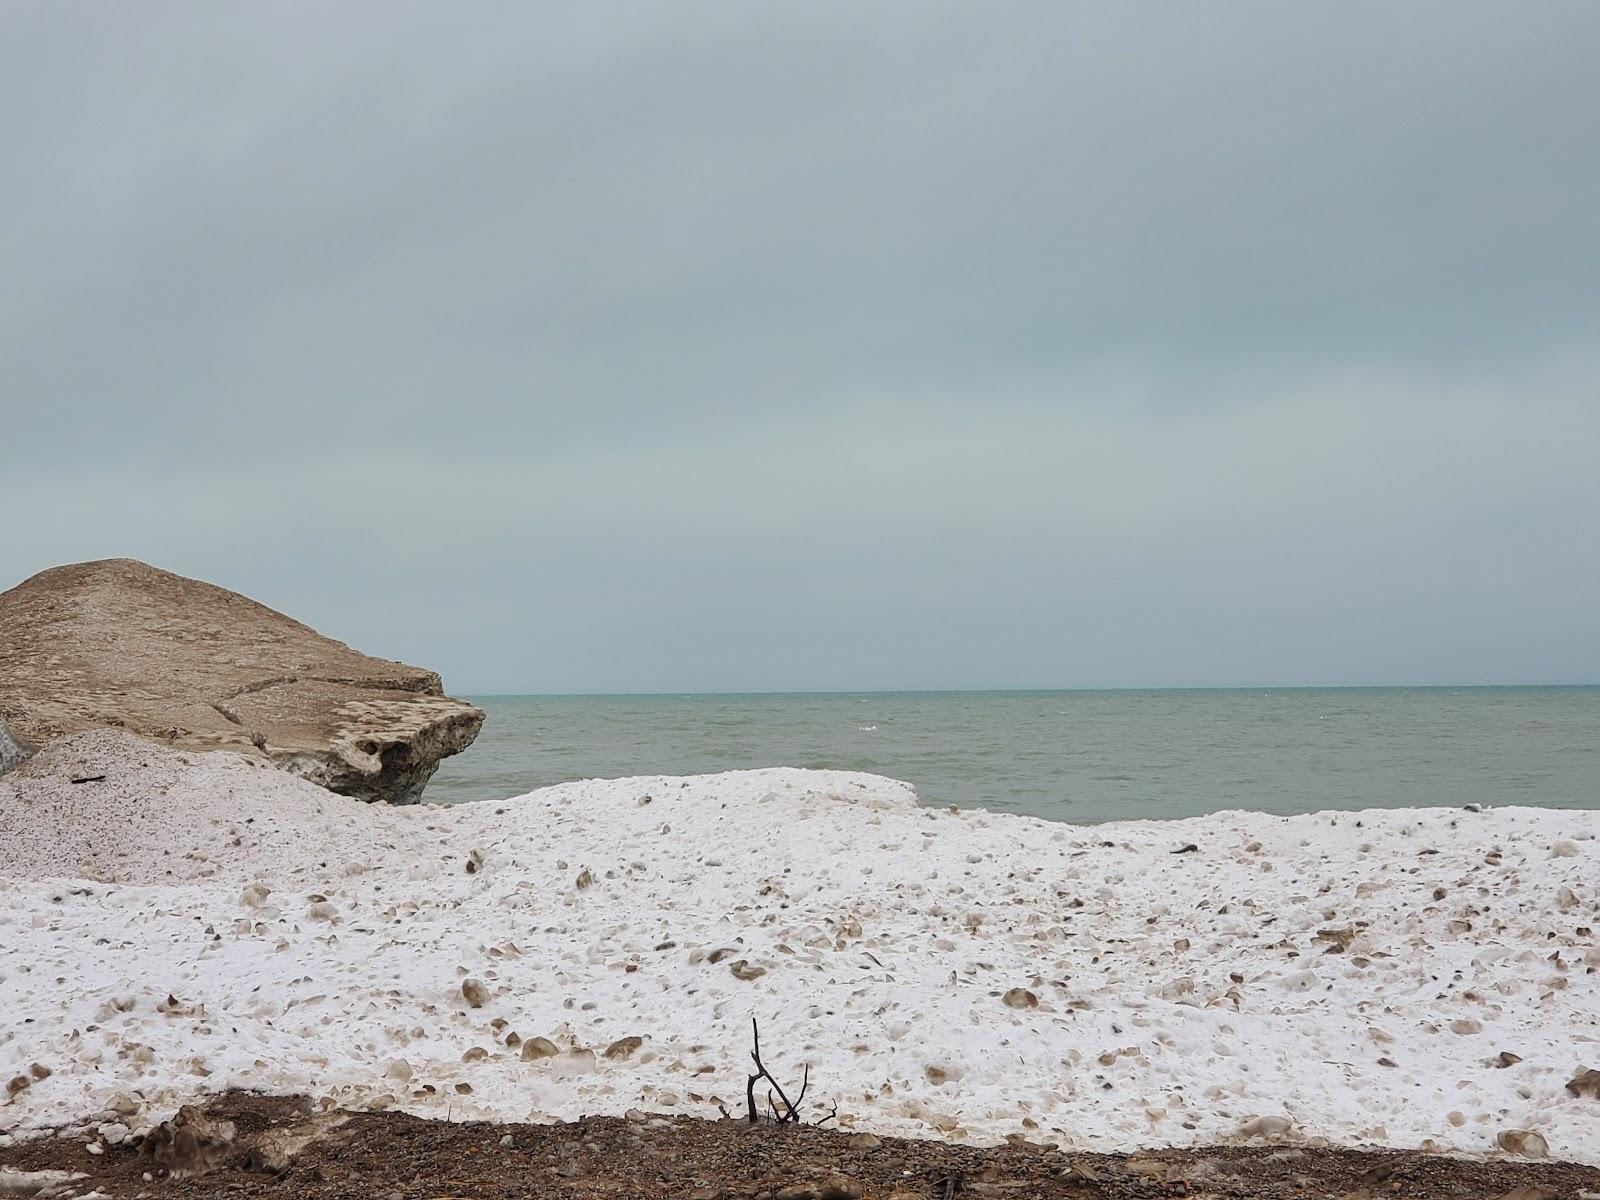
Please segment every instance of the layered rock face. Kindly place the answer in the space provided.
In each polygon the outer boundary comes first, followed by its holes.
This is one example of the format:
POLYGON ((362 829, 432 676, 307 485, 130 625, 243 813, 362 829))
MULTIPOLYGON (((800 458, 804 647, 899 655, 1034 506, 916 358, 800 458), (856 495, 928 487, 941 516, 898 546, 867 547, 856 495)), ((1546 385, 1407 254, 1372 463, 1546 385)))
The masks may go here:
POLYGON ((90 728, 115 726, 178 748, 225 749, 269 761, 336 792, 363 799, 399 803, 417 800, 441 759, 467 748, 485 719, 482 710, 444 695, 437 673, 364 655, 240 594, 123 558, 53 568, 0 595, 0 771, 52 738, 90 728))

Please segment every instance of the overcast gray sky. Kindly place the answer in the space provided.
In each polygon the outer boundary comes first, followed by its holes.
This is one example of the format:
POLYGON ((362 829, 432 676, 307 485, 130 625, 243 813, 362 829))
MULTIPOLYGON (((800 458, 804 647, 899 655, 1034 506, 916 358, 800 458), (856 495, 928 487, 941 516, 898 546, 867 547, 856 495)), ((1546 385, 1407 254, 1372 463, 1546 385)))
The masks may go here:
POLYGON ((362 649, 436 667, 456 692, 1358 683, 1600 682, 1600 3, 719 3, 144 3, 6 3, 0 22, 0 588, 57 562, 126 555, 242 590, 362 649))

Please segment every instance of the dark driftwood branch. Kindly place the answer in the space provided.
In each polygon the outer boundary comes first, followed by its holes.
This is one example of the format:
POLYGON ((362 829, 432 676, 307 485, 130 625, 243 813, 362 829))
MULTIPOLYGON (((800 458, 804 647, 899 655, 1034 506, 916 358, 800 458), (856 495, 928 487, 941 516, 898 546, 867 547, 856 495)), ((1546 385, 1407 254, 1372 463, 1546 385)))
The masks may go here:
POLYGON ((804 1098, 809 1085, 809 1064, 805 1065, 802 1087, 796 1100, 791 1102, 776 1079, 770 1074, 761 1059, 759 1048, 759 1029, 756 1019, 752 1018, 753 1047, 752 1057, 757 1073, 747 1076, 747 1109, 748 1121, 753 1124, 760 1121, 760 1113, 755 1094, 756 1084, 764 1079, 770 1086, 767 1096, 767 1101, 772 1120, 778 1123, 800 1123, 799 1104, 804 1098), (777 1102, 782 1104, 781 1113, 777 1102))

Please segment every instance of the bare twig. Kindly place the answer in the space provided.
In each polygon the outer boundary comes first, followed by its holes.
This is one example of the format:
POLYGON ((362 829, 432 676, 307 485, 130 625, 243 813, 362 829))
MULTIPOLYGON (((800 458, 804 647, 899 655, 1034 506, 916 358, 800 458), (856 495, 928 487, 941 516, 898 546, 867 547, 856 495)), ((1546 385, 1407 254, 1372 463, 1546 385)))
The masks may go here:
POLYGON ((809 1064, 806 1064, 801 1089, 797 1101, 791 1102, 776 1079, 769 1072, 761 1060, 759 1045, 759 1028, 756 1019, 752 1017, 753 1048, 751 1056, 757 1072, 747 1077, 747 1112, 749 1123, 759 1123, 760 1115, 755 1095, 756 1084, 764 1079, 770 1086, 767 1099, 771 1117, 777 1123, 800 1123, 798 1105, 804 1098, 809 1085, 809 1064), (774 1091, 777 1099, 782 1105, 781 1113, 774 1099, 774 1091))
POLYGON ((815 1126, 820 1127, 833 1120, 837 1117, 838 1106, 836 1100, 832 1106, 831 1111, 812 1123, 815 1126))

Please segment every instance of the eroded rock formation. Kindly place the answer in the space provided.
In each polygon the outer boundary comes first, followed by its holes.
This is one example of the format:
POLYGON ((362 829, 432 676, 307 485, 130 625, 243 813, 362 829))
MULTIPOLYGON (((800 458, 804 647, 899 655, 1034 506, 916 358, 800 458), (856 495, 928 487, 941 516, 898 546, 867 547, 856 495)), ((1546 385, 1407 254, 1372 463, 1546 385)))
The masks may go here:
POLYGON ((339 793, 373 801, 416 801, 441 759, 467 748, 482 727, 483 711, 445 695, 437 673, 364 655, 240 594, 123 558, 58 567, 41 573, 0 595, 0 771, 53 737, 90 728, 115 726, 179 748, 230 750, 269 761, 339 793))

